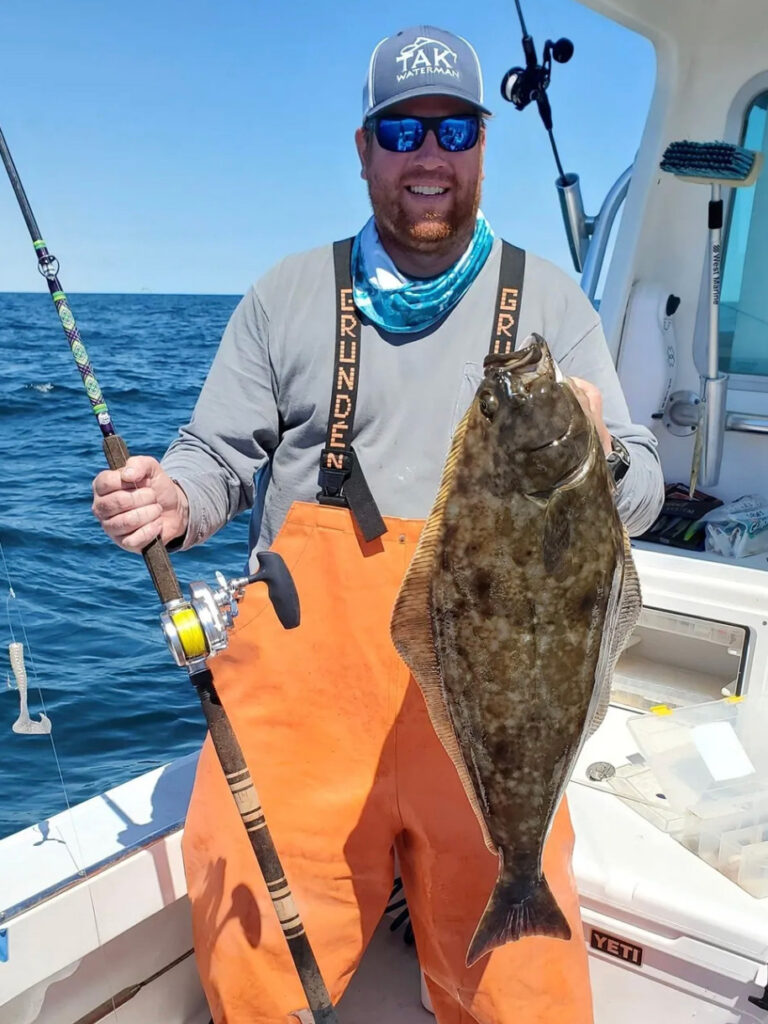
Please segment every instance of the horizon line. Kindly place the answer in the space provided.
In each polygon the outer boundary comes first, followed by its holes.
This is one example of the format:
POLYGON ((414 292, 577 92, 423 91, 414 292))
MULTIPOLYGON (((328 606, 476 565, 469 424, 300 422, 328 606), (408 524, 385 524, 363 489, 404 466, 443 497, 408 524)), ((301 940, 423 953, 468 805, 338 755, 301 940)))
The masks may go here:
MULTIPOLYGON (((246 293, 236 292, 213 292, 177 291, 169 292, 145 290, 137 291, 77 291, 67 290, 66 295, 138 295, 165 296, 238 297, 242 297, 246 293)), ((49 292, 20 289, 0 289, 0 295, 39 295, 50 296, 49 292)))

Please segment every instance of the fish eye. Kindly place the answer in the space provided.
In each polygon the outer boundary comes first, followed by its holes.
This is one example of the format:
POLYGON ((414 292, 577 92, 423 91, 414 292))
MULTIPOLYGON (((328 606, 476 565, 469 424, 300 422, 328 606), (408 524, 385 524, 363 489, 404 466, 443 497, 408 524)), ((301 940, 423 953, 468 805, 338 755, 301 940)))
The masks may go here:
POLYGON ((479 401, 480 409, 483 415, 490 420, 492 420, 499 407, 499 402, 497 397, 493 391, 485 390, 479 394, 479 401))

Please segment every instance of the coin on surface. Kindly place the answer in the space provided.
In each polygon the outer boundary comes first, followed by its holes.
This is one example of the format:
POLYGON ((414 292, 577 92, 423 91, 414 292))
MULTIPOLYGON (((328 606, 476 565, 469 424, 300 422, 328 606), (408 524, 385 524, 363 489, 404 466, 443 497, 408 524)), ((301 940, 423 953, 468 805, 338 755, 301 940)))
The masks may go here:
POLYGON ((589 780, 597 782, 603 781, 611 777, 615 774, 615 768, 611 763, 604 761, 598 761, 589 765, 586 770, 586 774, 589 780))

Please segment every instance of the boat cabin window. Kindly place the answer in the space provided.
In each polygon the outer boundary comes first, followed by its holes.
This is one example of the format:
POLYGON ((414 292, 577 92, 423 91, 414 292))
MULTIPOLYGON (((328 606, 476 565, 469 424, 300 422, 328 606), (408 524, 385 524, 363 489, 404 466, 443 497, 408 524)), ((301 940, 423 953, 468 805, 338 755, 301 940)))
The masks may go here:
POLYGON ((742 141, 743 147, 764 153, 767 163, 754 186, 733 190, 733 202, 725 247, 720 309, 720 368, 724 373, 768 378, 768 231, 768 91, 756 98, 747 112, 742 141))
POLYGON ((612 703, 645 711, 662 704, 672 707, 688 706, 721 699, 725 695, 739 695, 747 650, 747 631, 744 627, 660 609, 644 607, 637 625, 614 670, 611 697, 612 703))

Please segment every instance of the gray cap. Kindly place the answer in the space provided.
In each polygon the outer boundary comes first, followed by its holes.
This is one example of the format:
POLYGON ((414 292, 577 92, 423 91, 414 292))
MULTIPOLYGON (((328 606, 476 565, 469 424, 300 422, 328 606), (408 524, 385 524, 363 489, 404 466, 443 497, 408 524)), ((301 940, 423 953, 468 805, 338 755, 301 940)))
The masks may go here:
POLYGON ((408 99, 432 95, 448 96, 463 100, 485 113, 491 113, 483 104, 483 85, 481 67, 475 50, 467 40, 443 29, 423 25, 405 29, 379 42, 372 53, 363 92, 363 121, 390 106, 408 99))

